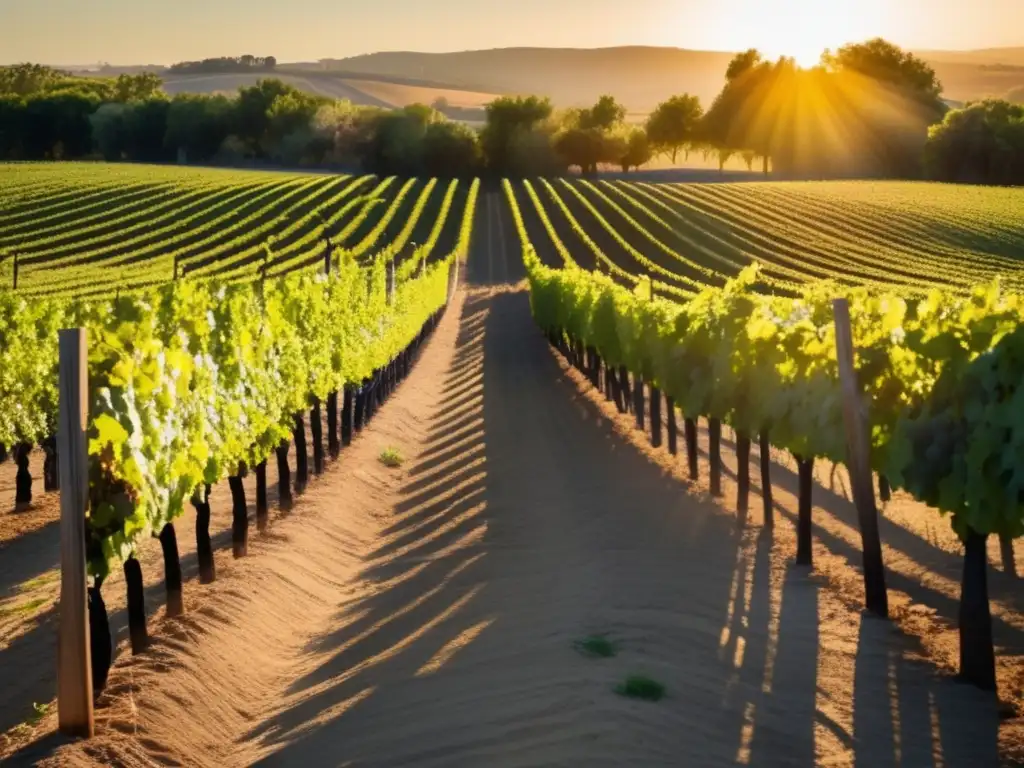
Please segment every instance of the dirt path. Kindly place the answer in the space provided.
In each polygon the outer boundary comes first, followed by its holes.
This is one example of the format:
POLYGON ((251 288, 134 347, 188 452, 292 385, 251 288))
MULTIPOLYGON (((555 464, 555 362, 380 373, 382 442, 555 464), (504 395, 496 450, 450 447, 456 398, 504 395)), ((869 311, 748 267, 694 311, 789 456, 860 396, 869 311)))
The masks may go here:
POLYGON ((503 213, 490 193, 480 203, 491 240, 478 242, 467 269, 475 283, 452 305, 412 375, 343 457, 241 561, 229 562, 215 584, 202 589, 189 582, 190 611, 183 619, 156 623, 156 644, 147 654, 118 662, 98 716, 103 735, 88 744, 62 745, 45 738, 13 755, 15 765, 48 756, 51 765, 320 766, 719 766, 724 765, 995 766, 998 722, 993 701, 934 674, 910 640, 891 625, 855 613, 818 578, 788 565, 785 515, 775 539, 737 526, 733 513, 683 482, 667 457, 655 458, 550 350, 531 322, 526 292, 494 284, 522 276, 503 213), (613 688, 635 673, 663 683, 668 695, 657 704, 623 698, 613 688), (574 641, 605 633, 620 649, 614 659, 585 658, 574 649, 574 641), (400 470, 386 470, 375 458, 391 445, 407 458, 400 470))

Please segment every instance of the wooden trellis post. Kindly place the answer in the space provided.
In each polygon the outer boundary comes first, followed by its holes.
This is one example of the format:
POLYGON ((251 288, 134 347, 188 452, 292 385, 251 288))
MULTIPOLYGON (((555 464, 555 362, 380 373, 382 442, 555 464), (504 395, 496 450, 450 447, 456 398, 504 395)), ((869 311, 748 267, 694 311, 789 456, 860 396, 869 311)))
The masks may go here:
POLYGON ((59 414, 57 436, 61 490, 61 518, 60 527, 61 577, 58 650, 58 710, 59 730, 65 734, 90 738, 94 733, 93 697, 86 581, 85 524, 88 498, 87 445, 88 392, 87 371, 87 336, 84 328, 59 331, 59 414))
POLYGON ((837 356, 842 394, 847 450, 846 464, 849 472, 862 540, 863 562, 867 609, 883 617, 888 617, 887 596, 870 458, 869 426, 854 365, 854 351, 848 303, 846 299, 837 299, 833 301, 835 323, 837 356))

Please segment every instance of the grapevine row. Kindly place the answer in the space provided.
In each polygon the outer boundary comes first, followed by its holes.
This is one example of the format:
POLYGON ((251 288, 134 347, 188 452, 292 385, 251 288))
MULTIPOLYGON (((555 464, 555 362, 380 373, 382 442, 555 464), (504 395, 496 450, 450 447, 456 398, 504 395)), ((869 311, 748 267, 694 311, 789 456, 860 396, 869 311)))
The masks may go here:
MULTIPOLYGON (((754 264, 721 288, 709 287, 683 305, 626 289, 600 274, 546 268, 530 249, 525 254, 534 317, 551 341, 598 384, 603 370, 605 392, 623 411, 634 410, 642 427, 645 386, 650 394, 652 437, 660 445, 662 393, 669 416, 671 451, 675 447, 675 408, 683 413, 690 472, 696 476, 696 419, 707 418, 711 441, 711 492, 720 493, 720 440, 722 424, 731 424, 737 435, 739 509, 746 511, 751 438, 760 435, 763 463, 771 444, 789 451, 799 462, 801 479, 797 563, 811 564, 811 476, 817 458, 846 463, 846 442, 832 301, 840 294, 848 301, 857 372, 868 417, 872 468, 918 498, 951 515, 953 527, 984 574, 986 537, 995 533, 1007 540, 1024 535, 1024 509, 1014 460, 1017 444, 1024 444, 1024 430, 1015 414, 1024 391, 1024 331, 1019 325, 1024 297, 1002 291, 997 283, 975 287, 969 294, 933 291, 919 300, 863 288, 839 289, 833 284, 809 285, 793 298, 764 296, 755 291, 759 270, 754 264)), ((975 666, 963 672, 983 687, 994 687, 994 663, 977 660, 993 653, 986 593, 983 619, 978 612, 961 638, 987 631, 988 641, 974 642, 965 655, 975 666)), ((772 520, 770 478, 762 470, 766 525, 772 520)))

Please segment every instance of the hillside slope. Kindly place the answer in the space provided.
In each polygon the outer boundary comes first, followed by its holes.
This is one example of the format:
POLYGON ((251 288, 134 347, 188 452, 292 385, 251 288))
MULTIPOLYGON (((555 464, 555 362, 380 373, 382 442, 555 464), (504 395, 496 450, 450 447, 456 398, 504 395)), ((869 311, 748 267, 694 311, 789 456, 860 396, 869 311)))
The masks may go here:
MULTIPOLYGON (((383 52, 337 60, 324 60, 319 64, 329 70, 397 78, 420 78, 487 93, 534 93, 550 97, 559 106, 579 106, 591 103, 604 93, 613 94, 633 112, 646 112, 673 93, 688 92, 698 95, 707 106, 720 91, 731 53, 651 47, 622 47, 593 49, 513 48, 447 53, 383 52)), ((1024 49, 997 49, 973 52, 926 52, 944 86, 946 98, 958 102, 990 96, 1002 96, 1024 82, 1024 49)))
MULTIPOLYGON (((380 52, 347 58, 283 64, 272 74, 304 90, 368 105, 401 106, 414 102, 430 103, 441 97, 458 109, 479 110, 497 94, 535 94, 550 97, 557 107, 586 106, 605 93, 614 95, 634 115, 643 115, 670 95, 685 92, 696 94, 707 107, 721 89, 731 53, 656 47, 620 47, 593 49, 511 48, 444 53, 380 52)), ((954 103, 991 96, 1002 97, 1024 85, 1024 47, 975 51, 925 51, 920 54, 933 65, 944 87, 944 96, 954 103)), ((210 75, 166 75, 168 92, 233 92, 240 85, 249 85, 266 72, 210 75)))
POLYGON ((720 89, 724 71, 732 53, 694 51, 672 48, 624 47, 596 49, 515 48, 436 54, 407 52, 377 53, 340 60, 322 62, 327 68, 385 76, 414 77, 450 83, 454 86, 485 92, 536 93, 548 96, 559 106, 575 106, 591 103, 604 93, 612 93, 632 110, 647 111, 670 94, 687 91, 697 94, 708 103, 720 89))

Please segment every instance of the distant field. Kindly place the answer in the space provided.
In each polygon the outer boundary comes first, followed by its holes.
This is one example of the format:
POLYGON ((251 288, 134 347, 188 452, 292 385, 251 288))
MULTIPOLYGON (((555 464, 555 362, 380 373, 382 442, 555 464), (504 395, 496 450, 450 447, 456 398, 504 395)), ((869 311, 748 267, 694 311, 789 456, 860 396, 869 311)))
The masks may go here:
POLYGON ((496 94, 445 88, 409 85, 381 80, 371 80, 335 77, 329 75, 313 76, 276 72, 272 73, 231 73, 211 75, 168 76, 163 87, 169 93, 218 93, 233 94, 241 87, 254 85, 259 78, 272 77, 279 79, 303 91, 336 99, 346 99, 360 105, 387 107, 401 107, 415 103, 433 104, 438 98, 444 98, 453 107, 459 109, 480 109, 495 98, 496 94))
POLYGON ((524 222, 524 235, 545 262, 557 267, 571 261, 586 269, 601 269, 627 282, 644 273, 665 284, 667 292, 683 296, 706 284, 721 284, 754 260, 763 264, 766 290, 792 291, 808 281, 832 279, 848 284, 896 285, 916 294, 935 286, 963 287, 1001 275, 1008 287, 1024 289, 1024 190, 897 182, 763 182, 708 184, 658 184, 622 181, 536 180, 512 184, 512 198, 524 222))
POLYGON ((432 104, 439 98, 445 99, 451 107, 462 109, 481 109, 498 97, 498 94, 461 90, 413 86, 382 81, 346 79, 345 84, 375 99, 395 107, 401 107, 415 103, 432 104))
POLYGON ((470 184, 436 180, 405 180, 346 176, 122 165, 60 164, 0 165, 0 285, 13 283, 13 256, 18 255, 18 291, 27 294, 103 295, 170 281, 175 269, 194 278, 251 279, 267 260, 269 276, 297 269, 320 267, 324 251, 324 222, 335 246, 344 248, 355 258, 366 258, 385 250, 398 261, 444 257, 455 248, 470 184))
MULTIPOLYGON (((754 260, 763 264, 765 290, 791 292, 807 281, 833 279, 848 284, 896 285, 913 294, 935 286, 962 287, 999 276, 1013 289, 1024 288, 1024 190, 899 182, 803 182, 653 183, 633 174, 626 180, 534 180, 510 186, 528 238, 546 262, 606 270, 628 283, 646 273, 664 285, 667 292, 683 296, 706 284, 721 284, 754 260)), ((76 163, 0 165, 0 285, 13 282, 13 255, 18 255, 18 290, 28 295, 52 294, 101 295, 171 280, 175 269, 194 278, 250 279, 269 257, 268 274, 318 266, 323 256, 324 221, 335 245, 362 259, 383 251, 399 260, 445 256, 454 248, 470 185, 465 182, 149 166, 76 163)))

